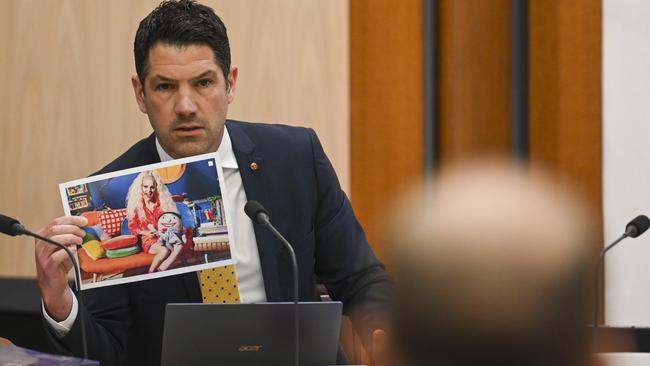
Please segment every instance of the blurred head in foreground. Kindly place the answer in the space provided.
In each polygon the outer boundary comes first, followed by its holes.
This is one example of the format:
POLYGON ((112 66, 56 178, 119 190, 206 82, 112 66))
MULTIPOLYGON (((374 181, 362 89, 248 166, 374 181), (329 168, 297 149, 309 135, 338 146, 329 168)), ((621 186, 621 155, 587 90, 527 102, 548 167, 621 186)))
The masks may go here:
POLYGON ((592 228, 587 211, 570 193, 554 184, 549 177, 539 172, 514 168, 510 163, 485 162, 462 165, 441 173, 433 183, 420 188, 407 199, 396 220, 392 221, 395 230, 389 235, 396 260, 397 291, 393 316, 394 354, 402 365, 584 365, 587 360, 589 343, 587 330, 589 275, 588 244, 592 242, 589 233, 592 228))

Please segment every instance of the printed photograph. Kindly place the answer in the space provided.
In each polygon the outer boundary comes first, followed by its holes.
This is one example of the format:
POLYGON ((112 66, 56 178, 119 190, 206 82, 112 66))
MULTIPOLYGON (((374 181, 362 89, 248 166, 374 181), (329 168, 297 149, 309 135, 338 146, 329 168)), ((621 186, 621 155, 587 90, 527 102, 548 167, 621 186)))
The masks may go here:
POLYGON ((228 229, 227 210, 222 199, 222 175, 214 153, 195 157, 130 169, 60 184, 61 197, 66 215, 84 216, 88 221, 83 242, 77 249, 83 289, 137 281, 234 264, 231 254, 232 239, 228 229))

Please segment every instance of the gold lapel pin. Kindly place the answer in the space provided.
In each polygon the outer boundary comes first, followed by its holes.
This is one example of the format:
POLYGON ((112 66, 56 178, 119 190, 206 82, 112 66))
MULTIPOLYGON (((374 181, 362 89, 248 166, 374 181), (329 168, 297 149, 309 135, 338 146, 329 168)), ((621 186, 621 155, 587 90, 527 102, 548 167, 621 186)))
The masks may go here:
POLYGON ((251 162, 249 166, 251 170, 256 171, 260 168, 259 167, 257 163, 255 162, 251 162))

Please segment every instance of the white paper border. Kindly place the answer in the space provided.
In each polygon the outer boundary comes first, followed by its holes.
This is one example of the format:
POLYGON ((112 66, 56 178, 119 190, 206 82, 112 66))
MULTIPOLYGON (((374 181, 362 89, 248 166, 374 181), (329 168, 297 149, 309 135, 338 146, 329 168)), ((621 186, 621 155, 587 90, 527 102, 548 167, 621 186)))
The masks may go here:
MULTIPOLYGON (((110 286, 147 280, 203 270, 237 264, 236 257, 236 244, 235 244, 229 205, 223 197, 227 197, 225 183, 221 163, 218 158, 218 153, 211 153, 146 165, 102 174, 80 179, 70 181, 59 184, 59 190, 64 211, 66 216, 72 216, 68 202, 68 198, 66 190, 67 187, 80 185, 99 181, 116 177, 138 173, 149 170, 153 170, 183 164, 193 163, 199 161, 213 159, 215 163, 215 169, 217 173, 217 177, 227 222, 230 258, 205 264, 200 264, 151 273, 115 279, 109 279, 94 283, 83 284, 83 281, 79 284, 82 291, 88 289, 110 286)), ((80 267, 78 254, 75 259, 80 270, 80 267)))

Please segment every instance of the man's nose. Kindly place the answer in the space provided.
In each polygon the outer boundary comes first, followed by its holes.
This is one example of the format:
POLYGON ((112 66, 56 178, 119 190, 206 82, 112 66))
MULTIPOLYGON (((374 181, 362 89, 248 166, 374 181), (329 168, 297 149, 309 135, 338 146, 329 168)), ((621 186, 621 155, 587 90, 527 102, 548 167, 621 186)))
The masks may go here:
POLYGON ((197 111, 197 107, 189 95, 185 95, 181 94, 175 106, 175 112, 180 116, 186 117, 190 117, 194 115, 197 111))

